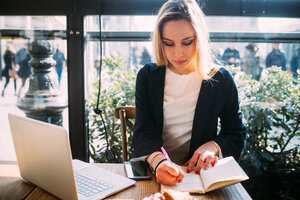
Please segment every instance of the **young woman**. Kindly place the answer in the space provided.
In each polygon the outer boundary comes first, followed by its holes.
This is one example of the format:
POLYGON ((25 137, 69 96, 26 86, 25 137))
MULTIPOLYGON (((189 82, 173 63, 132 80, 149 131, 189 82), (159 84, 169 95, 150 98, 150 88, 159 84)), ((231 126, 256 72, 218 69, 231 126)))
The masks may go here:
POLYGON ((187 172, 194 171, 198 174, 201 169, 205 169, 216 164, 218 157, 232 156, 239 161, 241 152, 244 147, 246 130, 242 123, 241 116, 239 109, 237 89, 230 74, 223 68, 216 67, 212 60, 208 34, 204 19, 204 15, 195 0, 168 0, 159 11, 153 38, 156 59, 156 63, 148 63, 138 72, 136 84, 136 118, 132 146, 135 157, 146 156, 146 160, 154 171, 158 182, 167 185, 174 185, 182 180, 183 174, 176 164, 188 166, 187 172), (170 157, 172 164, 167 160, 161 151, 163 145, 170 157), (217 126, 220 118, 221 130, 217 134, 217 126))
POLYGON ((3 57, 4 57, 4 61, 5 65, 4 69, 2 72, 2 76, 5 77, 5 83, 1 94, 3 98, 5 94, 5 90, 10 81, 10 78, 13 78, 14 84, 14 91, 16 96, 16 93, 17 85, 16 78, 15 63, 14 64, 15 55, 15 51, 13 46, 11 45, 13 44, 8 44, 3 57))

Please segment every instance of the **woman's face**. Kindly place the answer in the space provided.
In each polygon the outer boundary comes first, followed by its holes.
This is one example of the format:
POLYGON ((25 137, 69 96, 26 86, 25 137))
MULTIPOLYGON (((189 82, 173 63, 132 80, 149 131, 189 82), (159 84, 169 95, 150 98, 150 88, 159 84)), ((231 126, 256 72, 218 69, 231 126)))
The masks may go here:
POLYGON ((175 20, 167 22, 163 25, 162 32, 162 43, 164 52, 166 57, 171 65, 172 66, 168 66, 171 70, 178 74, 188 74, 195 71, 196 46, 196 37, 195 32, 192 26, 188 21, 184 20, 175 20))

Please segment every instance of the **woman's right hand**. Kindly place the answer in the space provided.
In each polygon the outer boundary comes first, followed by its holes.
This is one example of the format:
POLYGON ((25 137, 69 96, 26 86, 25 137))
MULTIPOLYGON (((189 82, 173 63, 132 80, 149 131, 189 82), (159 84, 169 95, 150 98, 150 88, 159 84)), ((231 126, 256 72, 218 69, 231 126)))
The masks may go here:
POLYGON ((180 167, 173 163, 170 163, 170 162, 166 160, 160 164, 159 165, 156 170, 156 178, 158 183, 165 185, 174 185, 181 182, 183 180, 184 176, 184 175, 180 167))

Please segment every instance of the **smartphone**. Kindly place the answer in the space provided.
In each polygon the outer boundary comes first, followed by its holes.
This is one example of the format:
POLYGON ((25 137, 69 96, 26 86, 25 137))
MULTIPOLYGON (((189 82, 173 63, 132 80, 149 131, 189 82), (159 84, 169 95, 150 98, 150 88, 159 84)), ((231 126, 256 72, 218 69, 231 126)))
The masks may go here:
POLYGON ((125 171, 128 178, 136 180, 140 180, 151 179, 151 176, 149 171, 146 166, 144 161, 139 160, 137 161, 128 161, 124 162, 125 171))

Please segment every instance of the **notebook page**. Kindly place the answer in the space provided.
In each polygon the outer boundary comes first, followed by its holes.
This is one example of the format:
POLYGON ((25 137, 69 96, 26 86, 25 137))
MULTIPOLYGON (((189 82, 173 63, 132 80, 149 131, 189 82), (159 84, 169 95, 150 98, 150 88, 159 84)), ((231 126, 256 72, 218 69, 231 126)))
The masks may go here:
POLYGON ((209 186, 214 183, 217 182, 222 182, 224 183, 219 186, 223 185, 224 186, 226 185, 225 181, 229 181, 228 185, 230 184, 230 180, 237 180, 231 182, 240 182, 240 181, 248 179, 248 177, 242 169, 234 159, 234 158, 230 156, 222 159, 218 161, 216 165, 213 167, 211 167, 207 170, 201 170, 200 174, 203 181, 204 188, 206 188, 206 190, 209 190, 209 186))
POLYGON ((182 167, 184 175, 183 181, 180 183, 173 186, 171 186, 161 185, 161 189, 171 189, 179 191, 195 193, 205 193, 204 187, 202 183, 201 179, 199 175, 194 173, 194 171, 190 173, 186 173, 186 167, 182 167))

